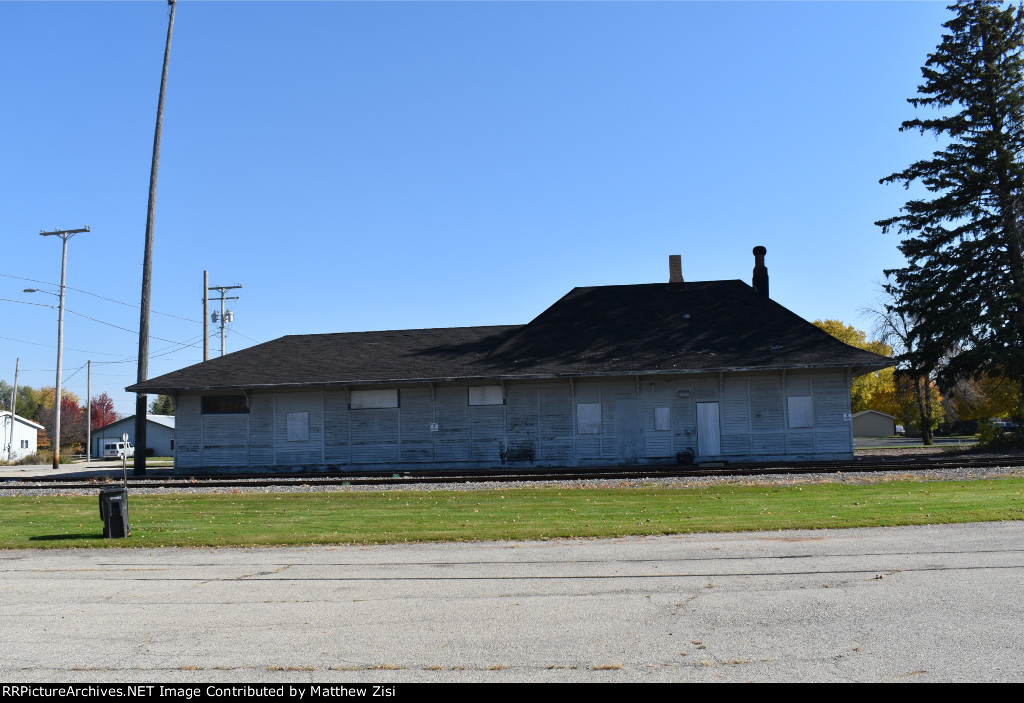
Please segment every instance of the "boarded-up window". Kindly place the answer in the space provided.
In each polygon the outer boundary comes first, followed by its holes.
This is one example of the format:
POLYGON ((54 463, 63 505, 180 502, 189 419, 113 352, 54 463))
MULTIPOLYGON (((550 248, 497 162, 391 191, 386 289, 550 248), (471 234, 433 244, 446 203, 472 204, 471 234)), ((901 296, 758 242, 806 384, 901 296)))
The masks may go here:
POLYGON ((309 441, 309 412, 286 412, 287 436, 287 441, 309 441))
POLYGON ((671 407, 657 407, 654 409, 655 429, 657 431, 667 431, 671 430, 671 407))
POLYGON ((501 386, 471 386, 469 389, 468 402, 470 406, 487 405, 503 405, 503 395, 501 386))
POLYGON ((388 408, 396 408, 399 406, 397 389, 385 389, 383 390, 355 390, 351 391, 351 409, 357 409, 388 408))
POLYGON ((788 404, 789 428, 802 428, 813 427, 813 402, 811 396, 792 396, 787 398, 788 404))
POLYGON ((601 403, 579 403, 577 406, 577 434, 601 434, 601 403))

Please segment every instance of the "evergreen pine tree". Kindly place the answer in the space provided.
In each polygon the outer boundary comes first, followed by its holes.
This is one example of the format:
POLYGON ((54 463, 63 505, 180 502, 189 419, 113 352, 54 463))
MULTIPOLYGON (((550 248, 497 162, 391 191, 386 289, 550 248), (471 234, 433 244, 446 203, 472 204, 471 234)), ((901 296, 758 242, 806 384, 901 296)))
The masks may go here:
POLYGON ((922 69, 924 79, 911 105, 937 109, 933 116, 905 121, 899 129, 934 133, 946 147, 884 179, 880 183, 922 184, 932 197, 908 201, 897 216, 877 222, 884 232, 894 230, 904 236, 899 247, 908 260, 907 267, 890 272, 894 281, 889 290, 896 298, 892 309, 915 321, 903 365, 927 378, 934 370, 945 386, 960 378, 986 373, 1024 379, 1024 229, 1021 220, 1024 209, 1024 10, 993 1, 961 1, 949 7, 957 15, 944 25, 948 32, 922 69))
POLYGON ((151 402, 149 408, 149 413, 157 415, 174 415, 175 413, 173 402, 169 396, 161 394, 151 402))

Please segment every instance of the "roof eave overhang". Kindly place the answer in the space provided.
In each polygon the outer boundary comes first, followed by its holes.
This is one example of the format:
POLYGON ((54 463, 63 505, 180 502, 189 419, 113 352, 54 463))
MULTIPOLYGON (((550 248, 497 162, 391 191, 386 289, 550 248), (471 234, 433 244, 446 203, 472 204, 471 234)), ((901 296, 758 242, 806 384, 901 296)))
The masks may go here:
POLYGON ((892 363, 863 364, 820 363, 815 364, 755 365, 724 366, 695 369, 662 368, 654 369, 623 369, 597 372, 571 371, 560 373, 509 373, 490 375, 485 374, 429 377, 403 377, 368 379, 322 380, 292 383, 252 383, 193 385, 170 388, 164 383, 160 387, 128 386, 125 391, 144 394, 157 392, 170 395, 181 392, 225 391, 234 390, 263 390, 344 387, 348 386, 467 382, 504 381, 610 377, 665 376, 732 373, 777 373, 785 371, 840 370, 849 370, 854 377, 892 366, 892 363))

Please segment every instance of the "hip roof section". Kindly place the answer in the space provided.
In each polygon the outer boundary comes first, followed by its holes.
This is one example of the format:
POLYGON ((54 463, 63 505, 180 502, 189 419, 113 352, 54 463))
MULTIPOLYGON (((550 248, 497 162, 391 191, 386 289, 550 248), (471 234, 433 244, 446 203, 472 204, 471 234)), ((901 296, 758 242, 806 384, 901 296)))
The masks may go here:
POLYGON ((526 325, 443 328, 287 336, 127 387, 135 393, 238 388, 323 386, 374 383, 490 379, 815 368, 853 368, 856 374, 893 365, 890 359, 846 345, 739 280, 667 284, 663 283, 575 288, 526 325))

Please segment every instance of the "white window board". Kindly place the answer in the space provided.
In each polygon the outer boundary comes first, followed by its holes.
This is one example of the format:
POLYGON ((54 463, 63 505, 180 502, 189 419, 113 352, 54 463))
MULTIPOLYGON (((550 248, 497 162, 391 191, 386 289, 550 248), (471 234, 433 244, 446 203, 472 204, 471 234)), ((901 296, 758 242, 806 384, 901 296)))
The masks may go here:
POLYGON ((287 436, 287 441, 309 441, 309 413, 304 411, 302 412, 286 412, 287 436))
POLYGON ((503 395, 501 386, 469 386, 468 404, 472 406, 487 405, 503 405, 503 395))
POLYGON ((806 428, 813 427, 813 401, 812 396, 791 396, 787 398, 789 423, 789 428, 806 428))
POLYGON ((351 391, 351 409, 357 409, 388 408, 398 408, 398 389, 384 389, 382 390, 355 390, 351 391))
POLYGON ((601 403, 579 403, 577 406, 577 434, 601 434, 601 403))

